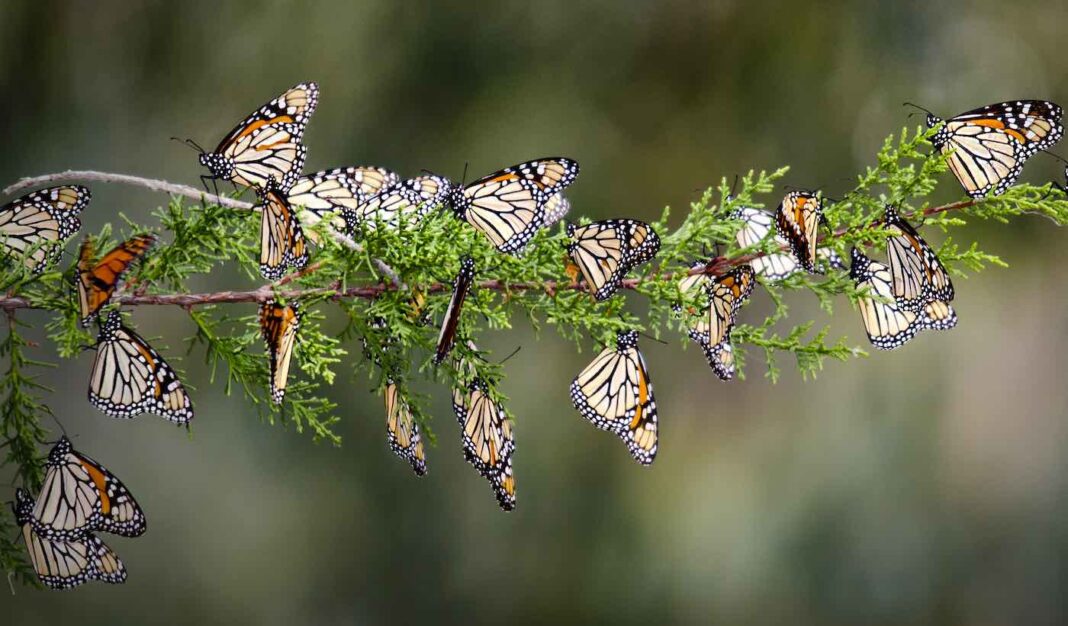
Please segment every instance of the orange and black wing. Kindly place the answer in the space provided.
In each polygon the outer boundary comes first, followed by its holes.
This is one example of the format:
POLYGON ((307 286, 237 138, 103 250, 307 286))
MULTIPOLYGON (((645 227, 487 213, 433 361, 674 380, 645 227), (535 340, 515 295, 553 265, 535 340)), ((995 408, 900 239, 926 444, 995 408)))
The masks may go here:
POLYGON ((260 328, 267 346, 269 361, 270 386, 272 398, 275 403, 281 403, 285 394, 290 366, 300 322, 300 318, 296 302, 286 306, 271 300, 260 306, 260 328))
POLYGON ((156 236, 151 234, 133 236, 110 251, 97 261, 93 260, 93 247, 88 238, 81 246, 77 268, 77 287, 79 298, 82 325, 86 327, 97 313, 110 299, 125 272, 157 242, 156 236))

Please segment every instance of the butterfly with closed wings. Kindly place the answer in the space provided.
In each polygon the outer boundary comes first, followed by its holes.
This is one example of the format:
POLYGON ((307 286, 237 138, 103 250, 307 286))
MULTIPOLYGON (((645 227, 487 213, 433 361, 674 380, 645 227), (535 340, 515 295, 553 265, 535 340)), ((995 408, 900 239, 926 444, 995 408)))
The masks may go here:
POLYGON ((805 191, 790 191, 779 205, 775 213, 777 234, 788 243, 795 258, 802 269, 810 273, 816 273, 818 227, 823 219, 822 208, 822 200, 818 195, 805 191))
POLYGON ((911 310, 920 310, 928 303, 934 301, 948 302, 954 298, 954 289, 948 272, 934 251, 912 226, 898 214, 894 207, 886 205, 882 224, 893 233, 887 237, 887 250, 893 295, 898 305, 911 310))
POLYGON ((138 503, 118 478, 94 460, 76 450, 64 435, 54 446, 46 459, 44 484, 34 504, 30 522, 38 535, 55 540, 68 540, 80 538, 90 531, 101 531, 128 537, 138 537, 146 531, 146 518, 138 503))
POLYGON ((77 538, 66 540, 49 538, 36 532, 34 521, 34 498, 21 487, 16 492, 16 499, 12 506, 16 522, 21 528, 32 566, 41 583, 52 589, 69 589, 92 580, 100 580, 107 583, 116 584, 125 582, 127 575, 124 565, 115 552, 91 532, 87 532, 77 538))
POLYGON ((658 445, 658 416, 652 385, 644 359, 637 347, 638 332, 632 330, 618 332, 616 345, 605 348, 573 381, 570 388, 571 401, 582 416, 599 428, 616 434, 623 440, 634 459, 645 466, 651 464, 656 456, 658 445))
POLYGON ((81 246, 77 266, 76 285, 79 301, 82 327, 87 327, 98 312, 110 299, 124 274, 137 260, 141 259, 156 242, 158 238, 150 233, 134 236, 115 247, 98 260, 94 260, 94 248, 90 239, 86 239, 81 246))
POLYGON ((516 448, 511 424, 502 405, 491 397, 489 387, 482 378, 476 378, 465 388, 455 388, 453 392, 453 408, 461 427, 461 438, 466 460, 491 484, 501 508, 506 511, 512 511, 516 505, 516 483, 512 467, 512 458, 516 448))
POLYGON ((282 404, 287 385, 289 371, 300 323, 300 315, 296 301, 286 305, 270 300, 261 304, 259 317, 261 333, 267 346, 269 361, 270 390, 273 401, 278 404, 282 404))
POLYGON ((394 381, 388 380, 384 395, 387 418, 387 433, 390 449, 399 457, 409 463, 417 476, 422 476, 427 473, 426 456, 418 423, 416 422, 406 399, 401 395, 397 385, 394 381))
POLYGON ((102 325, 90 378, 89 401, 107 415, 122 418, 133 418, 145 412, 155 413, 179 425, 188 425, 194 415, 190 398, 176 373, 156 351, 140 336, 122 323, 122 314, 118 311, 111 311, 102 325))
MULTIPOLYGON (((698 315, 689 328, 688 334, 701 348, 710 366, 721 380, 731 380, 735 374, 733 348, 730 335, 735 323, 737 312, 751 294, 755 281, 755 270, 749 265, 742 265, 720 276, 713 277, 705 273, 687 275, 680 282, 680 291, 686 293, 697 288, 704 288, 707 298, 707 308, 698 315)), ((694 269, 707 267, 706 263, 696 263, 694 269)))

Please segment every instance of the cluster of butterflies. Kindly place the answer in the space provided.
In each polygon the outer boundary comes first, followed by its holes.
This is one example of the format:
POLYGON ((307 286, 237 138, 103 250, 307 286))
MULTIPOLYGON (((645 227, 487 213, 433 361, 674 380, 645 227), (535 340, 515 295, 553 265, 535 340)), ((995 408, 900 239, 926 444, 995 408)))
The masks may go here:
MULTIPOLYGON (((444 208, 482 234, 501 253, 520 256, 538 232, 566 217, 571 205, 563 193, 580 171, 574 159, 552 157, 523 162, 464 185, 430 173, 407 179, 381 167, 341 167, 304 175, 304 132, 320 98, 317 84, 302 82, 248 115, 209 153, 190 141, 210 173, 201 178, 255 189, 261 216, 259 266, 265 279, 276 280, 307 265, 310 253, 302 224, 321 222, 349 237, 371 227, 399 228, 444 208)), ((799 272, 818 273, 846 267, 833 249, 819 245, 824 202, 818 193, 792 191, 773 213, 743 207, 729 217, 742 223, 736 235, 739 246, 751 249, 772 238, 779 250, 748 255, 746 264, 731 265, 719 258, 695 263, 679 283, 681 293, 703 292, 707 304, 699 311, 688 308, 689 332, 719 379, 733 379, 736 366, 731 336, 739 312, 758 279, 777 282, 799 272)), ((20 489, 15 506, 35 566, 45 585, 62 588, 95 578, 119 583, 126 576, 121 562, 91 531, 141 534, 145 519, 133 499, 111 475, 62 440, 50 456, 47 487, 35 501, 20 489)), ((98 257, 90 240, 82 243, 74 277, 83 327, 96 318, 100 331, 88 392, 91 403, 108 415, 127 419, 150 411, 178 424, 188 424, 194 415, 190 399, 172 367, 112 309, 101 317, 129 269, 149 252, 157 237, 142 233, 98 257)), ((888 263, 877 262, 853 248, 849 272, 854 281, 868 290, 860 300, 861 317, 871 343, 881 349, 896 349, 924 329, 949 329, 956 325, 951 278, 933 250, 893 207, 887 207, 881 224, 887 231, 888 263)), ((1044 101, 1014 101, 987 106, 944 120, 928 113, 928 126, 942 125, 932 140, 970 197, 1002 193, 1017 180, 1026 159, 1053 146, 1063 134, 1060 106, 1044 101)), ((650 375, 637 345, 638 332, 624 331, 572 380, 570 395, 575 408, 591 423, 620 437, 638 463, 652 464, 657 452, 658 419, 650 375)), ((649 224, 633 219, 610 219, 582 225, 567 223, 567 274, 599 301, 612 297, 630 271, 656 257, 661 241, 649 224)), ((0 247, 38 274, 57 261, 65 241, 80 229, 79 215, 91 199, 88 188, 72 185, 37 190, 0 208, 0 247)), ((461 361, 457 370, 470 374, 453 392, 453 408, 460 424, 465 457, 490 483, 503 509, 516 506, 513 429, 490 384, 461 361)), ((301 320, 300 303, 268 301, 259 306, 260 327, 268 349, 271 396, 282 403, 301 320)), ((426 473, 426 456, 418 425, 399 387, 389 378, 384 392, 389 446, 420 475, 426 473)), ((475 284, 476 266, 464 257, 442 322, 434 362, 447 360, 456 341, 463 302, 475 284)))
POLYGON ((122 482, 96 461, 74 449, 70 441, 64 436, 54 446, 47 457, 43 486, 36 498, 22 488, 16 489, 16 498, 12 505, 17 524, 21 527, 32 565, 40 581, 51 589, 69 589, 91 580, 99 580, 110 583, 123 583, 127 576, 125 566, 116 553, 97 536, 98 531, 129 537, 139 537, 146 531, 146 518, 141 508, 122 482))

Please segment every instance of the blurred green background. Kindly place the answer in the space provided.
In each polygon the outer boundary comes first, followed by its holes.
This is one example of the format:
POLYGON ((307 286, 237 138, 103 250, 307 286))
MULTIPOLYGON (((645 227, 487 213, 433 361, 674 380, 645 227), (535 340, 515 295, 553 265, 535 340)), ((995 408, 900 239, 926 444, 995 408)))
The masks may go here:
MULTIPOLYGON (((568 403, 567 384, 589 358, 548 332, 537 338, 524 326, 486 342, 501 355, 522 344, 502 386, 517 417, 519 510, 502 514, 485 482, 463 461, 446 389, 433 389, 440 445, 429 450, 430 475, 419 481, 385 446, 383 408, 365 376, 340 376, 330 395, 341 403, 343 448, 315 444, 305 435, 259 423, 254 412, 210 383, 199 352, 177 362, 196 389, 197 418, 191 439, 152 415, 130 422, 105 418, 84 400, 90 353, 49 373, 53 407, 82 450, 102 461, 133 490, 150 517, 150 531, 138 541, 109 537, 131 572, 126 586, 87 585, 74 592, 0 591, 0 621, 6 624, 235 623, 427 623, 1050 624, 1068 622, 1068 411, 1067 234, 1036 217, 1008 224, 976 224, 962 232, 1013 264, 957 283, 958 329, 926 334, 901 351, 827 367, 817 381, 803 382, 787 365, 781 384, 771 385, 754 357, 747 380, 721 385, 696 350, 644 342, 661 412, 661 454, 652 468, 637 467, 617 440, 585 423, 568 403)), ((593 217, 656 217, 666 204, 680 211, 706 186, 751 168, 795 167, 785 182, 841 194, 887 136, 908 122, 904 99, 950 115, 988 102, 1029 97, 1068 101, 1068 4, 1049 1, 848 2, 812 1, 404 3, 382 0, 359 2, 7 2, 0 6, 1 182, 75 167, 130 173, 196 184, 197 155, 168 138, 179 135, 212 145, 244 114, 297 81, 319 80, 323 98, 306 135, 310 168, 375 163, 412 176, 423 167, 458 178, 466 161, 475 175, 533 157, 562 153, 580 160, 583 174, 569 192, 577 212, 593 217)), ((84 219, 91 230, 123 213, 142 220, 165 197, 100 183, 84 219)), ((132 320, 176 362, 192 328, 178 310, 135 310, 132 320)), ((833 322, 835 331, 863 342, 858 316, 843 301, 833 322)), ((1060 170, 1051 159, 1037 158, 1023 178, 1042 183, 1060 170)), ((795 314, 814 312, 811 295, 795 294, 795 314)), ((947 175, 939 199, 956 199, 961 191, 947 175)), ((205 279, 195 289, 248 286, 205 279)))

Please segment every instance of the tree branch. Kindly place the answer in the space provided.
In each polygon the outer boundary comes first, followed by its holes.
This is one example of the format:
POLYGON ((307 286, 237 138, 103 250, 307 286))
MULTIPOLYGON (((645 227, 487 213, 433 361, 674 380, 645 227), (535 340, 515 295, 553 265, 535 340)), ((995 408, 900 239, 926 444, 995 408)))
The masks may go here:
MULTIPOLYGON (((335 299, 360 298, 373 299, 387 292, 405 288, 399 285, 399 278, 387 284, 353 286, 343 289, 332 288, 278 289, 319 268, 317 263, 287 276, 274 283, 265 285, 253 290, 182 294, 128 294, 117 297, 116 302, 128 306, 174 306, 189 307, 229 303, 261 303, 275 298, 296 299, 314 296, 335 299)), ((619 288, 632 290, 649 280, 669 280, 695 274, 721 275, 734 267, 765 256, 767 252, 757 252, 729 258, 719 257, 711 260, 705 267, 673 272, 656 273, 622 280, 619 288)), ((585 283, 557 281, 510 283, 498 280, 486 280, 474 283, 478 288, 496 291, 540 291, 553 295, 561 290, 586 291, 585 283)), ((43 308, 35 306, 26 298, 19 296, 0 297, 0 309, 10 312, 16 309, 43 308)), ((921 212, 923 216, 967 208, 975 204, 976 200, 966 200, 929 208, 921 212)), ((454 286, 445 283, 433 283, 421 289, 425 295, 450 291, 454 286)), ((820 239, 825 240, 838 237, 846 233, 847 229, 840 229, 820 239)))

